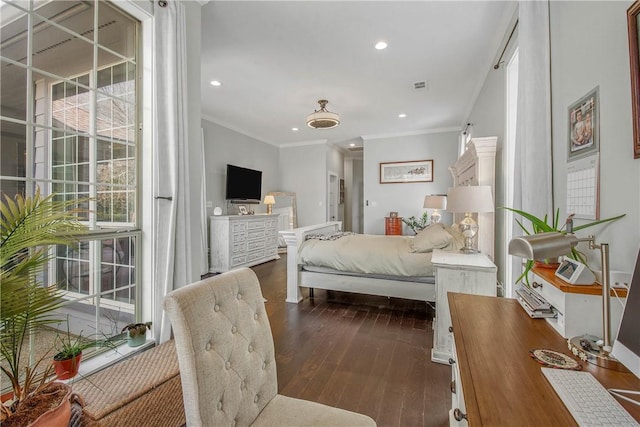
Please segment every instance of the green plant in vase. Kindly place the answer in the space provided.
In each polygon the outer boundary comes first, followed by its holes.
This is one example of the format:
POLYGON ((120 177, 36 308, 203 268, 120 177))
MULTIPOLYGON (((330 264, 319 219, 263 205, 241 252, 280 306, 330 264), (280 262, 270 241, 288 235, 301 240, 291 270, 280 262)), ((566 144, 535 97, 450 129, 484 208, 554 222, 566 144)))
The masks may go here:
MULTIPOLYGON (((530 213, 517 209, 506 207, 499 207, 499 209, 503 209, 511 211, 521 216, 530 222, 530 228, 525 226, 522 221, 515 219, 516 222, 526 235, 538 234, 548 232, 559 232, 564 234, 568 233, 565 229, 566 222, 559 228, 559 207, 556 211, 555 218, 552 224, 549 223, 548 215, 545 215, 542 219, 530 213)), ((578 231, 600 224, 617 220, 625 216, 627 214, 622 214, 617 216, 590 222, 572 227, 572 232, 578 231)), ((535 264, 536 260, 527 260, 522 273, 516 280, 518 284, 523 278, 528 287, 529 285, 528 274, 535 264)), ((586 256, 576 248, 574 246, 568 256, 586 265, 587 261, 586 256)), ((573 218, 571 214, 568 219, 573 218)))
POLYGON ((402 221, 410 228, 411 228, 414 233, 417 234, 429 225, 429 216, 426 210, 421 216, 417 218, 414 216, 407 218, 403 218, 402 221))

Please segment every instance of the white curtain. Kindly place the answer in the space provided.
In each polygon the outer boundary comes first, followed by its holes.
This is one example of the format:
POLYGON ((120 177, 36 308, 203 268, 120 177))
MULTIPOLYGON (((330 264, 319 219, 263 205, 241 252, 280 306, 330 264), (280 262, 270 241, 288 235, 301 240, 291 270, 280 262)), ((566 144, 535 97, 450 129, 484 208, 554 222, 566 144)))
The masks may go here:
MULTIPOLYGON (((553 208, 552 189, 551 109, 549 22, 549 6, 547 1, 524 1, 519 2, 519 57, 518 80, 518 104, 517 109, 513 207, 543 218, 546 213, 551 218, 553 208)), ((518 276, 520 260, 513 256, 514 270, 518 276)), ((523 233, 515 223, 513 236, 521 235, 523 233)))
POLYGON ((156 50, 154 69, 156 85, 154 112, 155 131, 154 142, 155 153, 154 162, 155 227, 154 234, 154 289, 153 328, 156 340, 160 343, 170 339, 170 321, 165 316, 163 309, 163 300, 166 294, 172 290, 192 282, 190 265, 192 257, 189 230, 184 226, 190 222, 189 162, 188 155, 186 57, 186 29, 184 5, 179 1, 174 0, 167 3, 166 7, 155 7, 155 28, 154 33, 156 50))

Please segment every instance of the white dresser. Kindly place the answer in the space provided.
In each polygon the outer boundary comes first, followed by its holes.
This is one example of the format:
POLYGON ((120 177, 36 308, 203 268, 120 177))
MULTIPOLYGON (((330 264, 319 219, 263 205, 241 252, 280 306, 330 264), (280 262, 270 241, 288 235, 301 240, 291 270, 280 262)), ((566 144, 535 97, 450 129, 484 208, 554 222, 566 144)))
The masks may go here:
POLYGON ((453 339, 450 331, 451 320, 447 296, 447 292, 452 292, 491 296, 497 296, 497 268, 485 253, 472 254, 466 254, 458 252, 451 252, 440 250, 434 250, 432 257, 432 263, 435 267, 436 307, 434 323, 434 338, 431 359, 435 362, 449 364, 449 360, 452 356, 452 345, 453 339))
POLYGON ((279 258, 277 253, 278 235, 278 214, 262 214, 258 215, 210 216, 210 262, 209 271, 213 273, 223 272, 242 267, 248 267, 279 258))

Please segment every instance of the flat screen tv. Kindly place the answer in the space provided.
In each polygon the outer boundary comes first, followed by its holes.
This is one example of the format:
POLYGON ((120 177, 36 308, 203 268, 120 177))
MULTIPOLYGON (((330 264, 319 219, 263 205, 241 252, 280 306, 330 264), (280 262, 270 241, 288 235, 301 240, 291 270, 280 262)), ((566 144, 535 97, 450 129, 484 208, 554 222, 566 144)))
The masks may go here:
POLYGON ((228 164, 227 166, 226 197, 227 200, 251 201, 260 201, 261 197, 262 171, 240 167, 228 164))

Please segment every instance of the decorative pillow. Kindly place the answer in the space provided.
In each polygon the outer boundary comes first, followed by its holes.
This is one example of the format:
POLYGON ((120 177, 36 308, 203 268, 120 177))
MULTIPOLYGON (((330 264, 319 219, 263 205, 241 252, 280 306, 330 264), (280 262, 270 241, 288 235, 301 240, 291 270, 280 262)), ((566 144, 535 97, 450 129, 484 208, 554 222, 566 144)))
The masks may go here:
POLYGON ((440 223, 433 223, 421 231, 415 236, 411 246, 410 252, 416 252, 421 253, 430 252, 434 249, 438 249, 443 248, 450 244, 453 239, 452 235, 445 230, 445 225, 440 223))

